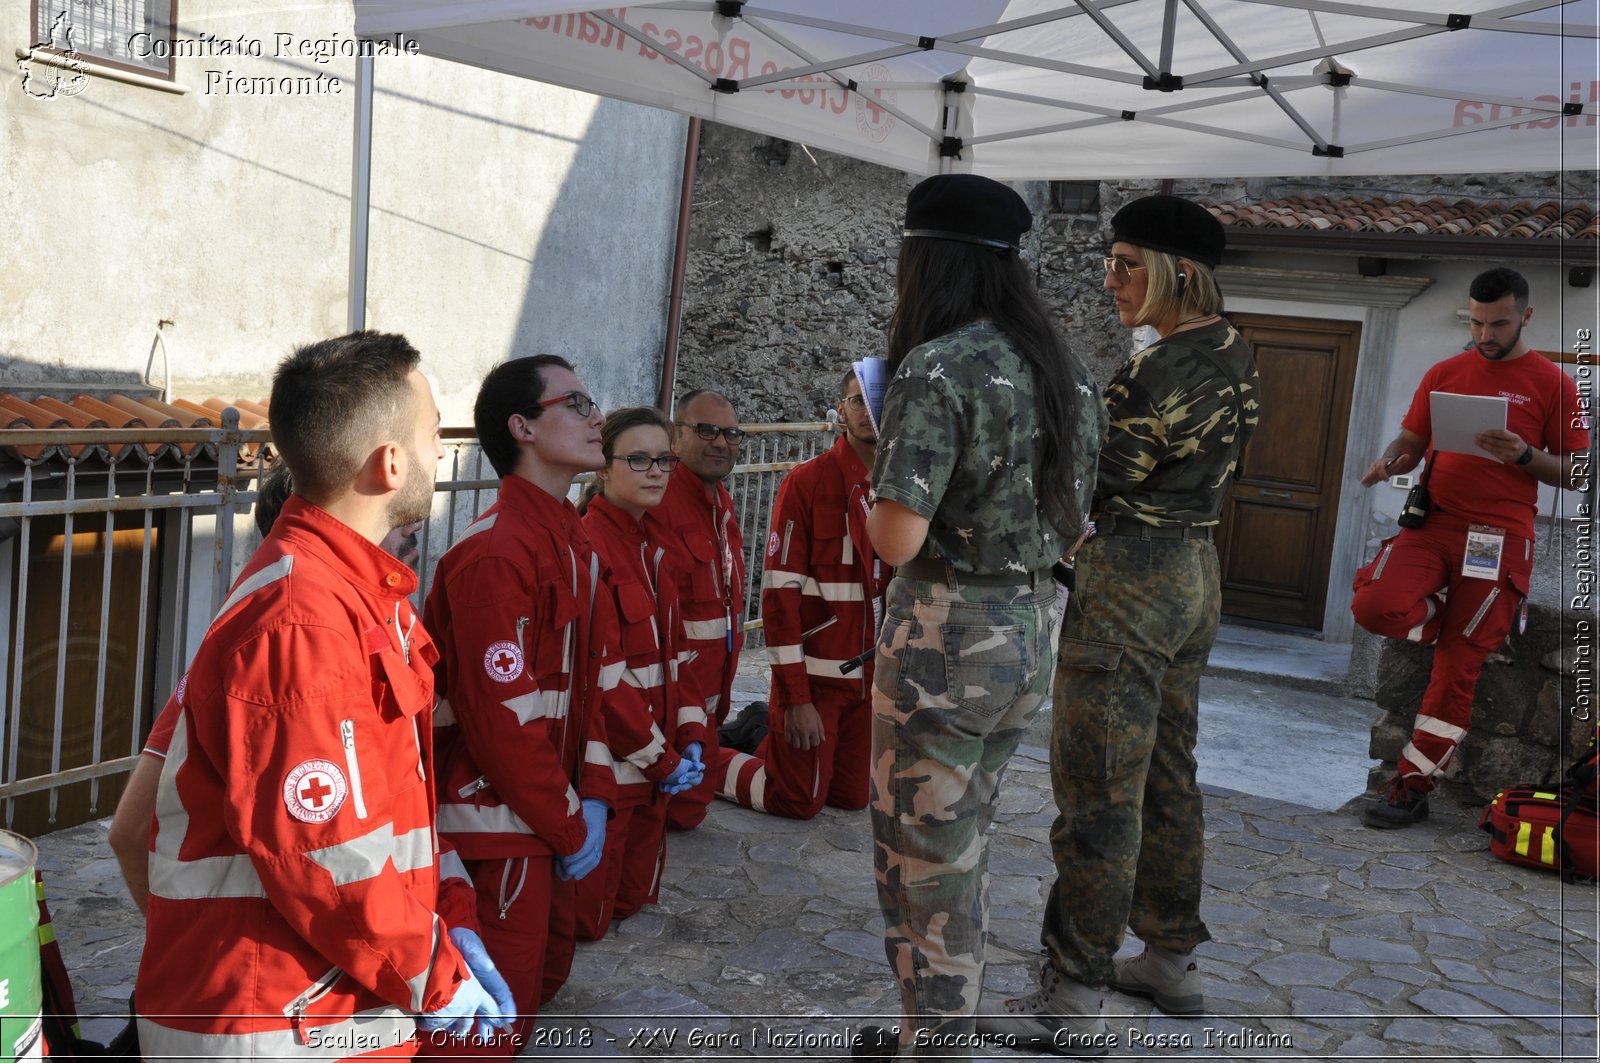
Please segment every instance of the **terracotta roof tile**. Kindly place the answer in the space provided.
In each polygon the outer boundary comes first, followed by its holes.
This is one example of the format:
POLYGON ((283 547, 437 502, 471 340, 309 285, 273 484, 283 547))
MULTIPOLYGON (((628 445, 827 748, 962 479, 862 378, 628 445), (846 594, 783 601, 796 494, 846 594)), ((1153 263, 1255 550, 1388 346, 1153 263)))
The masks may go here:
MULTIPOLYGON (((201 404, 180 397, 169 404, 150 396, 113 393, 102 396, 74 395, 69 402, 43 395, 30 398, 15 392, 0 392, 0 429, 82 429, 105 428, 127 429, 200 428, 221 426, 223 409, 232 404, 240 411, 240 426, 247 430, 267 428, 265 406, 249 400, 226 401, 214 397, 201 404)), ((120 461, 135 453, 152 462, 169 456, 183 461, 193 457, 197 446, 204 457, 215 458, 215 446, 201 443, 150 443, 74 444, 65 446, 7 444, 0 436, 0 458, 36 462, 60 458, 120 461)), ((250 443, 240 446, 240 460, 248 464, 256 459, 257 444, 250 443)), ((271 461, 277 454, 268 444, 266 458, 271 461)))
POLYGON ((1558 201, 1479 202, 1466 199, 1451 201, 1439 195, 1422 201, 1379 197, 1363 199, 1349 194, 1336 199, 1325 195, 1310 197, 1288 197, 1257 203, 1205 204, 1223 225, 1241 228, 1297 229, 1451 236, 1496 237, 1547 240, 1600 239, 1600 218, 1592 204, 1565 205, 1558 201))

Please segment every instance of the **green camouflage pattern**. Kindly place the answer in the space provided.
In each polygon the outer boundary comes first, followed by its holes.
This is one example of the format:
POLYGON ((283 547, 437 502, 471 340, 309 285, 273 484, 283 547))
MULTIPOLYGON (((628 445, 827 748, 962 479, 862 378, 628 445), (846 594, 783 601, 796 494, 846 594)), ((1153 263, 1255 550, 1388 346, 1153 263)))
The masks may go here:
POLYGON ((896 577, 886 594, 886 619, 879 642, 873 693, 873 736, 870 804, 878 894, 886 925, 885 948, 901 994, 901 1055, 909 1058, 967 1059, 984 972, 987 929, 988 833, 1004 768, 1047 695, 1054 662, 1053 583, 1047 579, 1038 587, 957 587, 896 577))
MULTIPOLYGON (((914 349, 906 355, 889 386, 880 420, 880 444, 871 480, 876 497, 892 500, 931 521, 923 556, 945 560, 960 572, 1023 575, 1051 566, 1079 531, 1053 528, 1041 514, 1033 473, 1038 468, 1037 420, 1031 369, 1003 332, 990 322, 975 322, 914 349)), ((1073 419, 1088 461, 1073 474, 1081 512, 1086 513, 1095 481, 1093 456, 1105 431, 1105 413, 1090 383, 1078 385, 1079 416, 1073 419)))
POLYGON ((1076 588, 1063 620, 1053 695, 1051 773, 1058 814, 1050 833, 1058 876, 1048 899, 1041 940, 1058 970, 1090 986, 1106 985, 1127 925, 1147 944, 1184 952, 1210 937, 1199 912, 1204 854, 1202 797, 1197 786, 1194 752, 1198 723, 1199 681, 1217 633, 1220 617, 1219 565, 1213 544, 1204 540, 1143 540, 1125 535, 1092 538, 1076 555, 1076 588))
POLYGON ((1111 424, 1101 453, 1094 511, 1135 518, 1156 526, 1210 525, 1219 519, 1226 484, 1259 420, 1259 382, 1252 350, 1226 319, 1215 326, 1169 337, 1133 355, 1104 391, 1111 424), (1243 394, 1242 426, 1234 388, 1218 363, 1230 368, 1243 394))

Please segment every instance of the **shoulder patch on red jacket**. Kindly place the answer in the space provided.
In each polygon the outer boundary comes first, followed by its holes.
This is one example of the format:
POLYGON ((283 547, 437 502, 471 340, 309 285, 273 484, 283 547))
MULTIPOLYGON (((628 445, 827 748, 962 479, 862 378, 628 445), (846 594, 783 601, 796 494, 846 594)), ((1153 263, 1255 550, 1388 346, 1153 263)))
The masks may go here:
POLYGON ((489 646, 484 655, 483 661, 486 672, 491 679, 497 682, 506 683, 513 681, 522 675, 524 668, 524 656, 521 647, 514 641, 500 641, 489 646))
POLYGON ((776 554, 780 545, 780 536, 776 531, 772 531, 769 537, 766 554, 770 557, 776 554))
POLYGON ((311 759, 302 762, 289 772, 284 782, 283 795, 286 808, 291 816, 305 823, 322 823, 332 819, 344 802, 348 794, 348 786, 342 771, 334 763, 320 759, 311 759))

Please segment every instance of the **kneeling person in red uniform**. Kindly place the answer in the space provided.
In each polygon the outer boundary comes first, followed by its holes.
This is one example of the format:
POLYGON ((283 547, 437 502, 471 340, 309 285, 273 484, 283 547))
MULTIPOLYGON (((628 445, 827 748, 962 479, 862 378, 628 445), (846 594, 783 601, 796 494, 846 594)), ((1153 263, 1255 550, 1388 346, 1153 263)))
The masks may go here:
POLYGON ((875 645, 881 618, 882 594, 893 572, 876 558, 865 531, 870 508, 868 476, 876 456, 876 433, 854 372, 841 381, 838 406, 844 431, 831 449, 795 467, 783 480, 774 506, 763 574, 762 617, 772 674, 769 731, 753 756, 734 752, 728 762, 720 795, 747 807, 801 820, 814 817, 825 804, 851 810, 867 806, 870 768, 873 657, 846 674, 840 668, 875 645))
POLYGON ((170 732, 157 784, 149 860, 146 944, 135 989, 144 1059, 410 1057, 419 1050, 414 1028, 488 1033, 512 1004, 485 991, 503 988, 458 912, 448 936, 438 914, 440 874, 430 794, 433 647, 406 599, 417 587, 416 575, 376 545, 396 526, 428 516, 439 456, 438 415, 416 351, 400 336, 360 332, 298 349, 277 368, 271 398, 273 436, 293 476, 295 493, 235 584, 163 715, 170 732))
POLYGON ((1382 829, 1404 827, 1425 818, 1432 780, 1445 770, 1469 727, 1476 685, 1484 661, 1505 639, 1529 590, 1539 483, 1581 489, 1588 479, 1588 435, 1573 379, 1522 340, 1522 331, 1532 318, 1527 281, 1514 271, 1498 267, 1474 278, 1468 296, 1473 348, 1434 365, 1425 373, 1397 436, 1361 478, 1366 487, 1417 468, 1432 440, 1431 392, 1506 397, 1506 428, 1480 432, 1475 441, 1483 455, 1432 451, 1424 475, 1433 506, 1420 527, 1402 528, 1357 575, 1352 608, 1357 622, 1377 635, 1435 645, 1431 677, 1395 775, 1362 813, 1365 824, 1382 829))
MULTIPOLYGON (((484 941, 515 996, 524 1035, 537 1011, 565 982, 574 950, 574 882, 595 870, 601 859, 615 787, 600 704, 608 647, 615 642, 615 617, 595 555, 566 496, 577 474, 601 466, 600 413, 566 360, 541 354, 503 363, 487 374, 475 402, 474 421, 484 453, 502 479, 497 500, 440 560, 424 611, 424 624, 442 646, 436 682, 443 695, 437 710, 439 830, 455 846, 475 884, 484 941)), ((482 1054, 513 1055, 520 1046, 515 1037, 482 1047, 482 1054)))
POLYGON ((670 449, 667 420, 654 408, 634 407, 612 412, 601 429, 605 462, 584 512, 583 526, 605 565, 607 584, 616 601, 623 658, 618 696, 607 699, 607 729, 618 793, 601 868, 578 884, 577 934, 581 941, 601 938, 614 920, 625 919, 657 899, 666 856, 666 814, 669 797, 700 783, 705 766, 700 762, 707 728, 698 688, 680 665, 687 655, 677 592, 664 550, 648 539, 640 522, 647 511, 660 504, 668 477, 679 461, 670 449), (634 717, 632 701, 642 702, 644 716, 634 717))

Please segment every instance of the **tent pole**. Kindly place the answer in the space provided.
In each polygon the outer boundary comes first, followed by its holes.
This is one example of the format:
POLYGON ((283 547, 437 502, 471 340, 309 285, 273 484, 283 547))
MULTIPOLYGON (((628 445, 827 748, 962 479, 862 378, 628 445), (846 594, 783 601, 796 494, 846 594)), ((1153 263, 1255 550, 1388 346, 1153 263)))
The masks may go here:
POLYGON ((368 54, 357 57, 355 76, 355 118, 353 136, 350 240, 347 306, 347 322, 350 332, 365 328, 368 255, 373 99, 373 57, 368 54))
POLYGON ((698 116, 689 119, 681 184, 678 221, 672 269, 661 375, 657 405, 664 413, 671 414, 676 372, 676 364, 681 332, 681 320, 686 262, 698 150, 702 122, 698 116))

